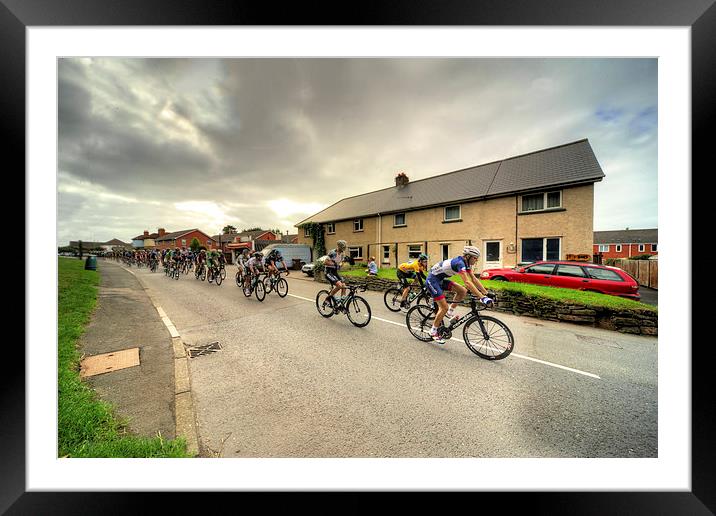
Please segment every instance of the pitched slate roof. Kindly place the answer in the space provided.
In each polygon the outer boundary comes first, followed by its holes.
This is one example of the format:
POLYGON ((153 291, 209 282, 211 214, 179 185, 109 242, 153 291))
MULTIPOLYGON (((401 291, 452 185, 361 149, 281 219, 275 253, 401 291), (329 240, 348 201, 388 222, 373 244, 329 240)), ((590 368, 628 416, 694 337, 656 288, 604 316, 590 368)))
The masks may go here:
POLYGON ((393 212, 397 212, 437 205, 523 193, 535 190, 598 182, 605 176, 587 139, 583 139, 571 143, 460 170, 411 182, 402 188, 392 187, 343 199, 295 225, 299 226, 307 222, 328 222, 393 212))
POLYGON ((128 245, 130 244, 125 243, 120 240, 115 238, 105 243, 104 245, 126 246, 128 245))
POLYGON ((658 243, 658 229, 637 229, 633 230, 596 231, 594 231, 594 244, 619 244, 642 243, 658 243))

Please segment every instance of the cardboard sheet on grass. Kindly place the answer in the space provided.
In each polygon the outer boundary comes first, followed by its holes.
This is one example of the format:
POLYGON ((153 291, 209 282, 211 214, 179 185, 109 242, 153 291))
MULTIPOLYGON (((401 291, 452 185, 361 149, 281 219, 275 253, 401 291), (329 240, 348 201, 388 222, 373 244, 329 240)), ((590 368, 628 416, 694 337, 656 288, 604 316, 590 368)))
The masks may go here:
POLYGON ((133 348, 129 349, 123 350, 87 357, 81 362, 80 377, 86 377, 101 374, 139 365, 139 348, 133 348))

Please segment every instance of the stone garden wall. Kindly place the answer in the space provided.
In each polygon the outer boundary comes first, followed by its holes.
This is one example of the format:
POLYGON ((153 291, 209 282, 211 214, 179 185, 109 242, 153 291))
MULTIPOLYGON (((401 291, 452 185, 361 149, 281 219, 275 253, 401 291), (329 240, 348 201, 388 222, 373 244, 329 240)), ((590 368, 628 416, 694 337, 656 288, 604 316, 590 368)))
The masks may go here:
MULTIPOLYGON (((540 297, 528 296, 520 292, 504 290, 496 290, 496 296, 495 311, 511 313, 519 315, 555 321, 574 323, 607 329, 627 333, 657 336, 658 332, 658 313, 647 310, 615 310, 607 308, 570 304, 540 297)), ((345 276, 346 282, 366 285, 369 290, 384 291, 397 282, 368 276, 364 278, 345 276)), ((315 273, 315 281, 327 283, 322 272, 315 273)), ((451 293, 447 294, 449 302, 451 293)))

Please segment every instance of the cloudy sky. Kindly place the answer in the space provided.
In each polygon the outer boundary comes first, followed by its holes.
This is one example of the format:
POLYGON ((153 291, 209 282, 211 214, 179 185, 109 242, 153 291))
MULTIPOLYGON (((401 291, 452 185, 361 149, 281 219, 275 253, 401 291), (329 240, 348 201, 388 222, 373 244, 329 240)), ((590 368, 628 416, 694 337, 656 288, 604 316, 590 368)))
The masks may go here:
POLYGON ((213 236, 225 226, 277 228, 295 233, 294 224, 342 198, 392 186, 398 170, 415 180, 587 138, 606 176, 595 185, 594 230, 657 228, 657 63, 655 59, 475 59, 471 58, 345 59, 161 59, 75 58, 59 60, 58 109, 58 246, 77 239, 99 241, 118 238, 128 243, 133 236, 162 227, 170 231, 197 227, 213 236))

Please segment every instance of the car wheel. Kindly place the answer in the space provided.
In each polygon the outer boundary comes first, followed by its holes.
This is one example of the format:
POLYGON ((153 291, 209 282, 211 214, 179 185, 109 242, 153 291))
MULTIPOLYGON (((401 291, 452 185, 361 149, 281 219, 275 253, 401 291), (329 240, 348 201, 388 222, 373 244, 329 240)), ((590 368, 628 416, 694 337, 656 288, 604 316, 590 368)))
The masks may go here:
POLYGON ((496 276, 492 278, 489 278, 493 280, 496 281, 509 281, 506 277, 500 276, 496 276))

